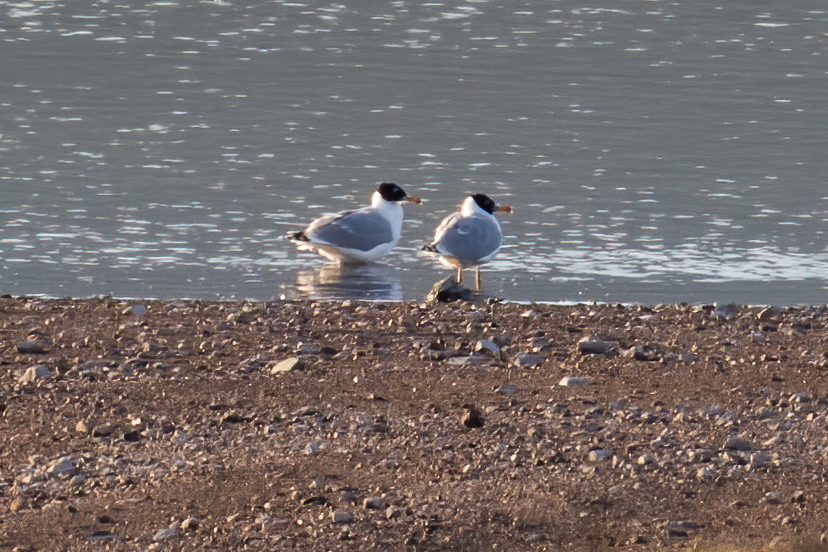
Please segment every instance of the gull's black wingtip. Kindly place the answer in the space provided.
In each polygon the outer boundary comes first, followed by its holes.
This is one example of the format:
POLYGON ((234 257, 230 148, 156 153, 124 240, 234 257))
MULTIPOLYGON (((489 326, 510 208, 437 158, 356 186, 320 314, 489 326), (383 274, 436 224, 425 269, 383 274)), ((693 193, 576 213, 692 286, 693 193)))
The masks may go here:
POLYGON ((295 241, 308 242, 309 238, 307 236, 304 231, 296 231, 294 232, 289 232, 287 235, 288 239, 295 241))

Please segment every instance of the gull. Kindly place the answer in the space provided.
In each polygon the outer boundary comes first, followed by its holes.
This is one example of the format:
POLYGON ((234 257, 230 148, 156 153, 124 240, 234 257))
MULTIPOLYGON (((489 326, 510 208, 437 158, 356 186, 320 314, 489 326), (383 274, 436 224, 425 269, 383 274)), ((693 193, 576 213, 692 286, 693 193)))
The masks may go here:
POLYGON ((403 216, 402 201, 420 204, 420 198, 407 195, 401 187, 393 183, 381 183, 372 195, 370 206, 355 210, 349 210, 315 219, 305 230, 289 233, 288 237, 301 249, 314 251, 335 262, 343 264, 356 264, 374 261, 389 253, 396 246, 401 234, 403 216))
POLYGON ((510 206, 498 206, 487 194, 475 193, 462 202, 458 211, 446 217, 436 229, 433 243, 423 248, 426 251, 439 254, 443 265, 457 270, 456 283, 462 284, 463 268, 476 267, 476 290, 481 291, 480 265, 489 262, 497 253, 501 245, 502 237, 500 225, 494 216, 495 212, 513 212, 510 206))

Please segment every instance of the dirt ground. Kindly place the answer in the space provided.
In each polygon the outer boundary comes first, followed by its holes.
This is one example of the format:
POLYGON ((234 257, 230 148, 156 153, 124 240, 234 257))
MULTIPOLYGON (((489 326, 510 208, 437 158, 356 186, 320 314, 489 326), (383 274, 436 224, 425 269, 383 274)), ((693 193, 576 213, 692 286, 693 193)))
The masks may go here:
POLYGON ((519 305, 496 302, 435 304, 285 301, 269 303, 129 302, 111 299, 61 300, 0 297, 0 550, 546 550, 575 551, 679 549, 827 550, 828 504, 828 311, 824 308, 767 309, 730 306, 519 305))

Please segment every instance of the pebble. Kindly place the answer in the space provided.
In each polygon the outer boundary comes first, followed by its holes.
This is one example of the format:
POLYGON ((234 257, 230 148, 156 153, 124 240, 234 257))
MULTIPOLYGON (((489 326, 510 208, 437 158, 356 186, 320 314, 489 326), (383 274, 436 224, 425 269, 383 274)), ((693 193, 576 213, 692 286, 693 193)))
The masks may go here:
POLYGON ((127 308, 124 312, 125 315, 130 315, 140 316, 145 314, 149 311, 145 306, 139 304, 135 304, 127 308))
POLYGON ((612 452, 605 449, 596 449, 589 452, 589 460, 592 462, 602 462, 611 459, 613 455, 612 452))
POLYGON ((631 350, 631 355, 635 360, 648 361, 648 362, 658 360, 660 357, 659 353, 655 350, 651 348, 640 345, 635 345, 631 350))
POLYGON ((304 369, 304 366, 301 360, 297 357, 291 357, 275 363, 271 368, 270 373, 274 375, 287 372, 300 371, 304 369))
POLYGON ((156 532, 152 538, 153 541, 158 542, 168 539, 178 534, 178 530, 174 527, 169 527, 160 529, 156 532))
POLYGON ((792 395, 789 400, 791 403, 795 403, 804 404, 811 403, 814 399, 813 394, 807 391, 802 391, 792 395))
POLYGON ((73 475, 76 473, 78 468, 76 460, 71 456, 63 456, 52 461, 48 466, 46 470, 47 475, 55 477, 59 477, 73 475))
POLYGON ((585 337, 578 342, 578 350, 583 354, 593 354, 597 355, 606 354, 609 350, 609 344, 602 340, 589 337, 585 337))
POLYGON ((727 442, 725 446, 726 450, 745 452, 750 452, 752 449, 752 445, 749 441, 736 437, 731 437, 727 442))
POLYGON ((71 487, 78 487, 85 483, 87 479, 83 474, 74 475, 69 481, 68 484, 71 487))
POLYGON ((697 470, 696 475, 697 479, 703 479, 705 480, 714 478, 716 474, 714 470, 708 467, 703 467, 697 470))
POLYGON ((478 341, 476 345, 475 352, 479 353, 493 357, 498 357, 500 353, 500 349, 497 344, 493 341, 488 339, 478 341))
POLYGON ((490 362, 486 357, 482 356, 472 356, 468 357, 452 357, 447 360, 447 364, 454 366, 472 366, 481 365, 490 362))
POLYGON ((181 530, 186 532, 189 531, 193 531, 197 530, 200 524, 200 519, 193 516, 189 516, 188 518, 184 520, 181 524, 181 530))
POLYGON ((44 346, 40 343, 36 341, 18 341, 16 345, 17 351, 22 354, 41 354, 45 352, 44 346))
POLYGON ((461 422, 464 427, 471 428, 481 428, 484 424, 484 419, 482 413, 473 405, 465 405, 463 414, 461 417, 461 422))
POLYGON ((92 437, 104 437, 108 436, 112 434, 114 430, 113 426, 109 424, 102 424, 95 427, 92 431, 92 437))
POLYGON ((544 358, 540 354, 534 353, 519 353, 515 358, 515 364, 520 367, 535 367, 540 366, 544 363, 544 358))
POLYGON ((737 318, 739 314, 740 310, 740 306, 734 303, 729 304, 717 306, 715 310, 715 316, 718 318, 728 320, 737 318))
POLYGON ((752 468, 757 469, 768 467, 772 464, 772 458, 770 455, 763 453, 755 453, 750 456, 750 464, 752 468))
POLYGON ((700 527, 697 523, 690 521, 668 521, 665 527, 665 533, 671 537, 689 537, 689 531, 695 531, 700 527))
POLYGON ((558 385, 565 387, 578 387, 590 385, 591 381, 588 377, 569 376, 565 376, 559 381, 558 385))
POLYGON ((386 500, 381 497, 377 496, 372 496, 364 499, 363 504, 363 508, 367 509, 371 509, 380 510, 385 508, 386 504, 386 500))
POLYGON ((457 283, 454 276, 450 276, 434 284, 434 285, 426 297, 426 301, 430 303, 449 303, 457 301, 471 301, 473 294, 471 290, 457 283))
POLYGON ((102 531, 96 531, 89 535, 85 537, 86 540, 92 542, 99 542, 116 541, 123 540, 123 538, 119 536, 108 531, 100 530, 102 531))
POLYGON ((331 518, 333 522, 339 524, 343 524, 352 523, 354 520, 354 516, 349 512, 342 510, 333 510, 331 513, 331 518))
POLYGON ((19 383, 25 384, 37 381, 37 380, 51 377, 52 373, 46 365, 38 365, 29 367, 19 379, 19 383))
POLYGON ((648 454, 644 454, 644 455, 639 456, 637 460, 637 463, 642 466, 654 464, 656 461, 654 457, 648 454))

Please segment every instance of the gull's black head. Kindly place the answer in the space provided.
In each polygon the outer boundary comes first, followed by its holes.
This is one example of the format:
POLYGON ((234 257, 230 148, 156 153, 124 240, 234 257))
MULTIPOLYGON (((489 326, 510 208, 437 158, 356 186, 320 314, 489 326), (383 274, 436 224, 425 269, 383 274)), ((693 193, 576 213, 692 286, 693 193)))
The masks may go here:
POLYGON ((476 204, 483 210, 490 214, 493 214, 497 208, 495 202, 488 196, 484 194, 480 193, 474 193, 472 197, 476 204))
POLYGON ((377 190, 385 201, 396 202, 406 199, 406 193, 401 187, 393 183, 380 183, 377 190))

